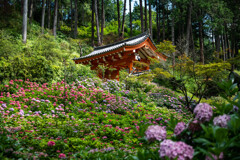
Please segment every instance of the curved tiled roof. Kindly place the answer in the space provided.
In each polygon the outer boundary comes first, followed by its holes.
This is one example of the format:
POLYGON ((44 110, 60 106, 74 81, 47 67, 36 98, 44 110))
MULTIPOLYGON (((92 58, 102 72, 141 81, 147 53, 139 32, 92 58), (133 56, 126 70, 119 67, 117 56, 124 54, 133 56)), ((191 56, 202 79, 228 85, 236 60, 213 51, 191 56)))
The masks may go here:
POLYGON ((155 43, 154 42, 149 34, 149 32, 147 31, 137 36, 121 41, 111 44, 103 46, 97 47, 94 48, 94 51, 87 55, 83 56, 79 58, 75 58, 72 60, 78 60, 92 57, 94 56, 103 54, 110 51, 115 50, 122 47, 127 46, 131 46, 139 44, 143 42, 148 38, 150 38, 150 39, 155 47, 156 47, 155 43))

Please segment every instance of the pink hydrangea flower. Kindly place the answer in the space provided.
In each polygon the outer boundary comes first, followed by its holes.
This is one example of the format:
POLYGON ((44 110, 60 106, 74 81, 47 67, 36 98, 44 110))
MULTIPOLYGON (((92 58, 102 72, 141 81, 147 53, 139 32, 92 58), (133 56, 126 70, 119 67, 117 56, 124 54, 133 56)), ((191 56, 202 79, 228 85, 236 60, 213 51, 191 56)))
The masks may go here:
POLYGON ((214 118, 213 123, 216 127, 217 126, 224 128, 227 128, 228 121, 232 118, 228 115, 225 114, 214 118))
POLYGON ((151 125, 153 126, 149 126, 146 131, 145 134, 148 141, 160 140, 164 140, 166 137, 166 132, 165 128, 157 125, 151 125))
POLYGON ((62 158, 66 158, 66 155, 64 153, 60 153, 62 154, 59 154, 59 158, 64 159, 62 158))
POLYGON ((212 108, 209 104, 205 103, 200 103, 195 107, 194 112, 195 116, 196 114, 195 118, 199 120, 201 122, 206 122, 210 121, 210 120, 212 117, 213 113, 212 108))
POLYGON ((167 157, 172 160, 176 158, 179 160, 193 159, 194 150, 192 146, 188 145, 183 142, 179 141, 180 142, 174 142, 171 140, 165 140, 160 144, 160 148, 159 153, 161 158, 167 157))
POLYGON ((179 122, 176 126, 174 132, 175 135, 178 135, 182 133, 182 131, 186 129, 186 124, 183 122, 179 122))
POLYGON ((49 141, 48 143, 48 147, 49 145, 50 147, 55 145, 55 142, 53 141, 49 141))

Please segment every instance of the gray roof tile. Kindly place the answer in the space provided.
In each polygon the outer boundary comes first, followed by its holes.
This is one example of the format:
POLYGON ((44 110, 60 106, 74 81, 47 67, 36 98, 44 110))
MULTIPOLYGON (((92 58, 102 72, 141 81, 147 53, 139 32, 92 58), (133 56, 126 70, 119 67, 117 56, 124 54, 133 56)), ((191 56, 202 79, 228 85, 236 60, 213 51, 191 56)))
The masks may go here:
POLYGON ((130 46, 139 44, 146 40, 148 38, 150 38, 154 45, 155 45, 155 44, 151 38, 148 31, 145 32, 137 36, 121 41, 111 44, 107 45, 94 48, 94 51, 87 55, 83 56, 79 58, 75 58, 72 60, 78 60, 92 57, 94 56, 103 54, 110 51, 115 50, 122 47, 126 46, 130 46))

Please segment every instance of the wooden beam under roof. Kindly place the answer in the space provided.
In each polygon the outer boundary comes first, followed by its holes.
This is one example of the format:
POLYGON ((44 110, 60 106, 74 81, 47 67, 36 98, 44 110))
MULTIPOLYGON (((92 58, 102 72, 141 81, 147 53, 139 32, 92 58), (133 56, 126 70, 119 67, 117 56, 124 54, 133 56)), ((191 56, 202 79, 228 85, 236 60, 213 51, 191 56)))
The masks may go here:
MULTIPOLYGON (((141 48, 140 50, 142 54, 146 57, 151 56, 152 55, 150 55, 145 51, 141 48)), ((147 59, 148 58, 146 58, 146 59, 147 59)))
POLYGON ((151 53, 152 54, 157 58, 158 56, 156 53, 149 48, 147 48, 149 49, 145 48, 146 51, 151 53))
POLYGON ((141 59, 147 59, 147 57, 139 50, 138 49, 138 53, 141 59))
POLYGON ((144 47, 143 49, 150 57, 155 56, 152 52, 148 52, 150 51, 148 50, 144 47))

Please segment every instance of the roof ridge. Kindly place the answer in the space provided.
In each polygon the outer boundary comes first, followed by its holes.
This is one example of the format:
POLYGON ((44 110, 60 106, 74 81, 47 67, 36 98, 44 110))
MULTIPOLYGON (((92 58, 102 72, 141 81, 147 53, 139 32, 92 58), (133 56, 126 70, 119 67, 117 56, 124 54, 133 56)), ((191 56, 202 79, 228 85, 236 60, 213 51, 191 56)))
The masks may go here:
POLYGON ((97 50, 112 46, 117 45, 123 43, 125 43, 134 39, 144 36, 144 35, 150 37, 149 32, 148 30, 138 35, 125 40, 124 40, 110 44, 104 46, 94 47, 94 51, 97 50))

